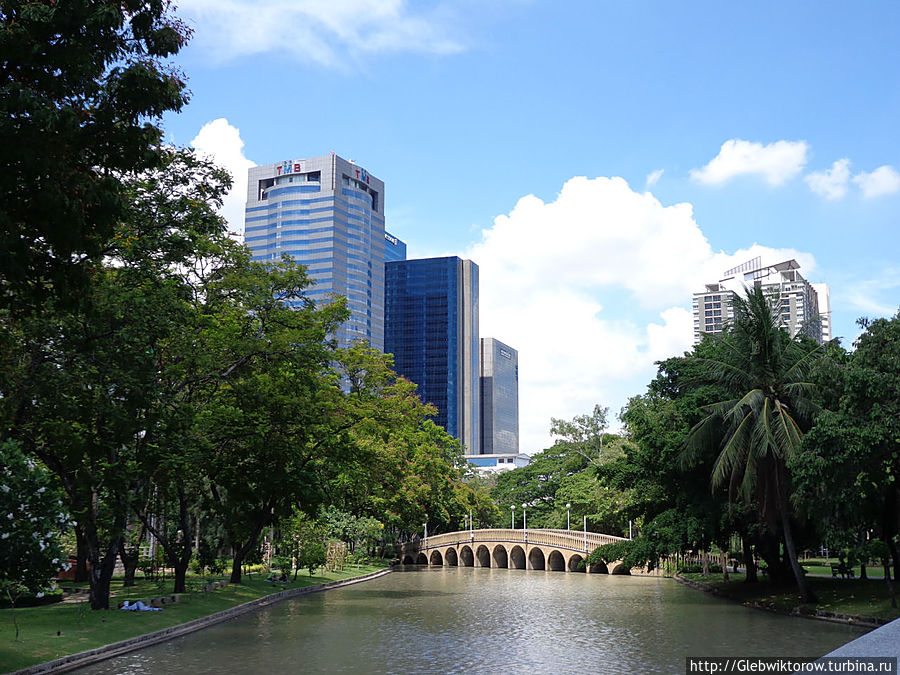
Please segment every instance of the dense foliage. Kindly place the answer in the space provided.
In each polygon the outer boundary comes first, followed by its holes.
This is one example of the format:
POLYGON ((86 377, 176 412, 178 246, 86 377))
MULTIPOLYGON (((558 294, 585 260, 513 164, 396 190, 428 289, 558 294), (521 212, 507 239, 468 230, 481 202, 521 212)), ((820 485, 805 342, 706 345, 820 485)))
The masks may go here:
POLYGON ((340 350, 331 336, 348 315, 342 299, 321 305, 310 300, 307 272, 287 258, 262 266, 227 236, 218 210, 231 178, 190 151, 163 146, 160 120, 188 100, 183 78, 167 64, 190 36, 164 0, 5 0, 0 3, 0 518, 0 585, 9 596, 40 592, 61 565, 60 529, 73 528, 79 573, 90 580, 92 608, 109 607, 109 583, 118 556, 132 577, 135 569, 173 568, 175 591, 184 590, 187 569, 219 569, 230 558, 232 582, 240 583, 243 565, 272 554, 312 573, 323 561, 326 539, 338 541, 352 554, 376 553, 427 528, 432 533, 457 529, 465 522, 496 526, 570 527, 636 537, 597 550, 589 559, 653 566, 674 553, 710 553, 742 559, 752 582, 760 559, 773 580, 793 579, 808 598, 796 551, 824 544, 864 564, 871 558, 900 575, 900 316, 866 322, 853 352, 791 338, 778 322, 778 302, 755 287, 735 302, 735 320, 720 336, 707 338, 688 355, 663 361, 653 382, 622 411, 623 434, 607 434, 607 408, 550 423, 555 443, 527 465, 488 481, 471 474, 457 441, 430 421, 436 412, 417 397, 415 385, 395 375, 390 357, 362 344, 340 350))
POLYGON ((739 560, 746 568, 748 582, 756 582, 758 561, 772 580, 795 583, 802 596, 811 599, 796 557, 799 550, 823 547, 864 569, 868 560, 885 565, 887 583, 900 572, 898 549, 900 442, 900 317, 860 322, 865 330, 849 353, 835 343, 820 347, 803 337, 792 339, 777 321, 778 299, 751 288, 736 304, 736 319, 721 336, 708 336, 687 355, 659 362, 659 373, 643 395, 633 397, 619 416, 625 428, 622 439, 606 435, 603 443, 584 430, 600 428, 602 407, 569 423, 553 420, 553 430, 567 429, 571 434, 535 457, 531 465, 499 476, 492 494, 502 506, 527 504, 529 526, 558 527, 565 523, 565 504, 595 512, 588 522, 595 531, 623 535, 623 523, 632 522, 635 539, 598 547, 587 563, 622 561, 628 566, 656 566, 675 555, 699 556, 706 564, 712 552, 726 575, 726 559, 739 560), (598 494, 616 495, 602 518, 598 494))
MULTIPOLYGON (((161 566, 175 570, 175 591, 182 591, 192 558, 198 567, 218 568, 223 557, 232 559, 231 581, 240 583, 243 563, 292 549, 291 521, 298 513, 314 519, 331 506, 389 540, 412 534, 426 521, 435 532, 452 526, 473 506, 490 514, 494 506, 467 483, 458 442, 426 419, 434 412, 417 398, 414 386, 393 373, 389 358, 361 345, 339 350, 331 336, 348 314, 342 300, 317 305, 306 294, 312 282, 289 258, 267 265, 251 262, 248 251, 229 239, 218 211, 231 178, 189 151, 162 146, 161 117, 187 100, 183 80, 166 62, 189 36, 163 1, 14 0, 0 3, 0 330, 0 438, 5 452, 20 452, 23 461, 6 458, 4 484, 25 511, 24 490, 40 475, 50 483, 33 491, 62 501, 49 516, 33 497, 39 551, 12 549, 2 560, 0 579, 33 590, 61 567, 53 533, 58 513, 72 517, 81 575, 90 580, 92 608, 109 607, 109 584, 118 556, 131 577, 138 566, 151 574, 161 566)), ((290 557, 310 569, 321 563, 322 542, 308 542, 290 557)))
POLYGON ((162 131, 157 124, 165 112, 179 110, 188 99, 183 79, 166 61, 185 43, 190 31, 169 12, 169 3, 163 0, 5 0, 0 5, 0 251, 0 269, 3 275, 0 305, 22 311, 52 295, 58 300, 77 299, 109 248, 113 234, 131 204, 120 176, 160 166, 162 131))

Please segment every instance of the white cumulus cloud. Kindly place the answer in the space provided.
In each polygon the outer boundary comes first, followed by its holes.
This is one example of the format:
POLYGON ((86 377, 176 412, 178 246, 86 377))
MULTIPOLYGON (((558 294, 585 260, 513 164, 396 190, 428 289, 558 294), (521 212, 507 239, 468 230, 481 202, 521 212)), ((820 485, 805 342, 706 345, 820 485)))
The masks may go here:
POLYGON ((229 230, 242 235, 244 223, 244 212, 247 196, 247 185, 248 169, 257 165, 243 155, 244 143, 237 128, 233 126, 224 118, 219 118, 204 125, 191 142, 191 146, 231 173, 233 180, 232 188, 224 198, 222 214, 229 223, 229 230))
POLYGON ((447 54, 463 50, 462 43, 448 33, 453 9, 446 2, 425 10, 413 3, 412 8, 403 0, 273 0, 264 3, 247 0, 181 0, 179 10, 195 28, 194 42, 216 61, 227 61, 255 54, 272 53, 299 61, 329 67, 345 67, 347 60, 378 53, 404 52, 447 54))
POLYGON ((900 173, 891 166, 885 165, 876 169, 870 173, 862 172, 856 175, 852 180, 859 186, 862 191, 863 197, 867 198, 871 198, 895 193, 900 191, 900 173))
POLYGON ((790 141, 782 140, 767 145, 733 138, 723 143, 717 156, 701 169, 691 170, 690 175, 697 182, 710 185, 720 185, 740 175, 759 175, 773 186, 781 185, 801 172, 807 161, 808 144, 804 141, 790 141))
POLYGON ((549 427, 550 417, 567 418, 590 412, 598 402, 617 413, 630 396, 643 393, 656 371, 655 362, 688 351, 693 341, 692 294, 722 277, 724 271, 759 255, 765 265, 796 257, 807 275, 815 266, 812 256, 789 249, 778 250, 756 245, 732 254, 713 251, 694 218, 691 204, 662 205, 652 194, 634 192, 623 178, 570 178, 554 201, 546 202, 532 195, 522 197, 508 214, 501 215, 464 254, 480 266, 480 335, 499 339, 519 351, 520 445, 522 452, 536 452, 550 445, 549 427))
POLYGON ((831 169, 820 172, 814 172, 807 175, 804 180, 813 192, 829 200, 839 199, 845 196, 850 178, 850 161, 847 157, 834 162, 831 169))
POLYGON ((647 175, 645 184, 648 188, 656 185, 659 180, 664 173, 664 169, 657 169, 647 175))

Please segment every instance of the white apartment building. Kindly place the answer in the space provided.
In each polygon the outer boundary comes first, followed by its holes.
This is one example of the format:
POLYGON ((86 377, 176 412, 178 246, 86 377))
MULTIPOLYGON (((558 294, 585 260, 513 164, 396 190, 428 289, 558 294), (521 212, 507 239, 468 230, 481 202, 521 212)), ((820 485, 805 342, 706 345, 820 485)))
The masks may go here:
POLYGON ((794 336, 801 332, 821 343, 831 339, 830 302, 828 286, 823 283, 812 285, 800 273, 800 265, 793 259, 770 265, 762 265, 761 258, 757 257, 739 266, 726 271, 718 283, 706 284, 705 290, 693 294, 694 344, 699 344, 703 334, 718 334, 734 318, 732 299, 746 287, 757 284, 777 299, 779 315, 783 326, 794 336))

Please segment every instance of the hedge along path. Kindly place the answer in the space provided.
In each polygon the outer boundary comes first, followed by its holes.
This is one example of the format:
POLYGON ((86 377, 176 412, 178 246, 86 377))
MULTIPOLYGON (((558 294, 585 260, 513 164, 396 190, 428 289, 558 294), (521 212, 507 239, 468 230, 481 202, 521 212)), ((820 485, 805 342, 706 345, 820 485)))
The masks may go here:
POLYGON ((252 611, 258 610, 288 599, 318 592, 339 588, 374 579, 391 573, 392 569, 388 568, 358 577, 286 590, 271 594, 225 610, 181 624, 90 650, 74 654, 16 671, 11 675, 34 675, 44 673, 62 673, 115 657, 195 632, 252 611))

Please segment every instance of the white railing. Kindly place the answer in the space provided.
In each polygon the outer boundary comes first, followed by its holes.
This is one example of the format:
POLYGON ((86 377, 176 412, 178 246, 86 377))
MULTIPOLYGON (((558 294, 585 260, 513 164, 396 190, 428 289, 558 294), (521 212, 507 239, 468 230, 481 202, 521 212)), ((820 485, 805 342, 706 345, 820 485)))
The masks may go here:
POLYGON ((486 542, 523 543, 561 548, 578 551, 592 551, 600 545, 622 541, 623 538, 610 535, 572 530, 530 529, 526 531, 521 529, 488 529, 466 530, 429 536, 419 542, 421 550, 450 545, 486 542))

